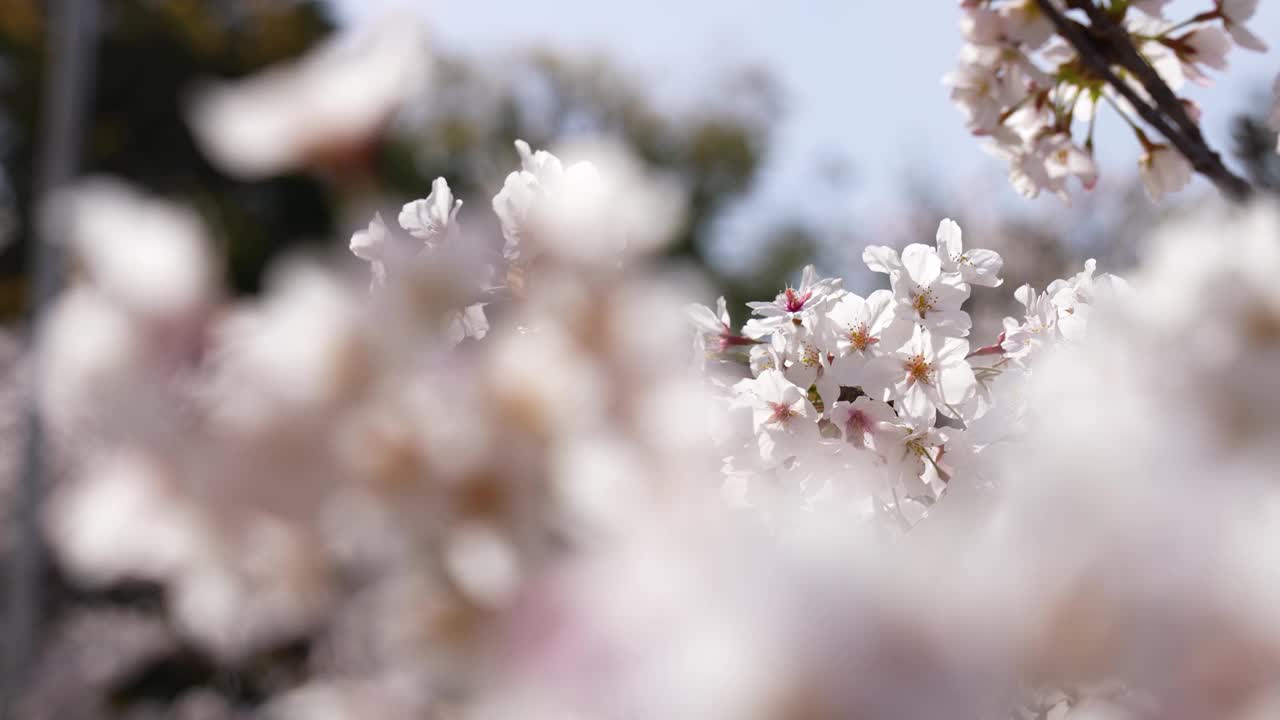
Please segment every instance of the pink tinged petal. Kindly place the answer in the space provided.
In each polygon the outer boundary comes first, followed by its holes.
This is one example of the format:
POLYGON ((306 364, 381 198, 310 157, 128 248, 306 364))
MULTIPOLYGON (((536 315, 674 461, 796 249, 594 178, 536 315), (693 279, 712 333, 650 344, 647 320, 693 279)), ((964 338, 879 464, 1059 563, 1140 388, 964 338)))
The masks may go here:
MULTIPOLYGON (((994 343, 990 345, 982 346, 971 351, 967 357, 977 357, 991 355, 1004 354, 1004 349, 1003 344, 1005 343, 1007 332, 1001 332, 994 343)), ((1010 317, 1004 319, 1006 329, 1008 327, 1008 323, 1012 321, 1010 317)))
POLYGON ((908 276, 917 284, 926 287, 932 285, 941 273, 941 261, 935 249, 919 243, 907 246, 902 253, 902 264, 908 276))
POLYGON ((1242 25, 1237 23, 1229 23, 1226 27, 1237 44, 1244 48, 1258 52, 1266 52, 1268 48, 1267 44, 1262 39, 1242 25))

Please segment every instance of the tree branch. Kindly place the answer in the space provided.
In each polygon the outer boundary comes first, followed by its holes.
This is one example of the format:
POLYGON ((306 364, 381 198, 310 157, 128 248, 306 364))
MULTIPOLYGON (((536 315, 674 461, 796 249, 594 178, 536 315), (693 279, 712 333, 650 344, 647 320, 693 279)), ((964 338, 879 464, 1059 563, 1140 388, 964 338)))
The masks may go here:
POLYGON ((1091 0, 1069 0, 1071 6, 1084 10, 1093 26, 1087 27, 1067 17, 1049 0, 1037 0, 1038 5, 1060 34, 1073 46, 1084 64, 1127 100, 1143 120, 1167 139, 1190 163, 1195 170, 1209 179, 1224 195, 1235 201, 1243 201, 1252 194, 1252 188, 1247 181, 1231 172, 1223 163, 1220 156, 1209 147, 1198 126, 1190 117, 1184 105, 1133 45, 1126 31, 1091 0), (1151 103, 1140 96, 1131 84, 1117 74, 1112 65, 1118 66, 1131 73, 1150 97, 1151 103))

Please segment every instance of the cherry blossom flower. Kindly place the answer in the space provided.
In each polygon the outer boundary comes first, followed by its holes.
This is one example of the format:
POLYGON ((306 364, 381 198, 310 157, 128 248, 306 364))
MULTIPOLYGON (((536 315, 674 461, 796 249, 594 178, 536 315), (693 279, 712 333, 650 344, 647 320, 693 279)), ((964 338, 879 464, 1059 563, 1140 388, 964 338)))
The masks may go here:
POLYGON ((516 140, 515 145, 523 168, 508 175, 500 192, 493 198, 492 207, 500 221, 505 242, 504 255, 510 262, 526 258, 531 249, 522 247, 522 240, 531 233, 532 214, 540 197, 546 194, 549 188, 559 182, 564 172, 563 165, 557 157, 542 149, 534 153, 524 140, 516 140))
POLYGON ((922 478, 931 465, 936 464, 936 450, 946 443, 943 434, 930 423, 915 424, 901 421, 894 423, 882 423, 876 438, 880 455, 885 464, 890 482, 902 487, 911 496, 927 495, 931 490, 922 478))
POLYGON ((943 78, 943 83, 951 89, 950 97, 965 115, 967 125, 974 134, 989 135, 999 126, 1004 109, 1016 103, 1022 92, 1017 86, 1019 74, 1013 70, 1000 75, 995 67, 979 63, 963 63, 943 78))
POLYGON ((887 356, 909 338, 912 325, 895 314, 896 301, 892 292, 887 290, 877 290, 864 299, 853 293, 846 293, 831 310, 829 328, 834 337, 835 352, 825 368, 817 389, 824 400, 838 397, 840 386, 861 387, 868 395, 879 396, 883 391, 893 372, 887 356))
POLYGON ((1081 338, 1087 323, 1088 313, 1093 302, 1094 275, 1096 271, 1096 261, 1091 258, 1086 261, 1084 269, 1070 279, 1056 280, 1047 287, 1045 294, 1049 299, 1057 314, 1056 327, 1063 337, 1069 340, 1077 340, 1081 338))
POLYGON ((1003 320, 1004 329, 1003 338, 1000 344, 1006 357, 1018 360, 1024 359, 1056 337, 1055 330, 1058 317, 1058 312, 1047 293, 1038 293, 1029 285, 1022 285, 1015 293, 1015 298, 1025 307, 1025 315, 1022 323, 1007 317, 1003 320))
POLYGON ((852 402, 842 401, 834 403, 828 415, 830 419, 841 431, 846 442, 859 449, 869 450, 878 452, 883 441, 877 442, 877 437, 893 431, 888 426, 899 424, 899 418, 892 408, 887 404, 862 395, 852 402))
POLYGON ((463 203, 460 199, 455 201, 445 178, 437 178, 432 184, 432 191, 426 198, 413 201, 404 205, 398 217, 398 222, 410 235, 423 241, 429 249, 456 241, 460 231, 457 222, 457 215, 463 203))
POLYGON ((732 327, 725 299, 722 295, 717 300, 716 311, 700 304, 691 304, 686 306, 686 313, 698 331, 695 335, 695 355, 701 366, 705 366, 705 361, 710 358, 718 358, 733 348, 756 345, 758 341, 740 335, 732 327))
POLYGON ((811 332, 801 327, 788 332, 777 332, 772 337, 772 344, 778 358, 783 361, 784 374, 791 382, 808 389, 823 375, 827 354, 821 344, 825 336, 820 332, 811 332))
POLYGON ((412 255, 412 251, 396 240, 386 226, 379 212, 374 217, 366 228, 353 234, 349 244, 350 251, 356 256, 370 263, 375 287, 386 285, 388 278, 388 267, 398 265, 408 260, 412 255))
POLYGON ((1184 60, 1184 64, 1200 63, 1217 70, 1224 70, 1228 67, 1226 57, 1232 46, 1231 40, 1225 32, 1218 27, 1210 26, 1201 26, 1176 39, 1178 43, 1185 45, 1190 51, 1188 59, 1184 60))
POLYGON ((941 221, 936 235, 937 251, 940 258, 942 271, 948 273, 958 273, 964 282, 989 287, 999 287, 1003 281, 998 276, 1003 264, 1001 257, 992 250, 978 249, 964 250, 961 227, 949 218, 941 221))
POLYGON ((978 45, 998 45, 1003 36, 1003 25, 1000 13, 987 7, 977 6, 963 7, 963 13, 961 21, 961 30, 963 35, 968 42, 978 45))
POLYGON ((779 370, 771 369, 762 371, 757 378, 740 381, 734 388, 740 401, 752 410, 752 423, 756 434, 761 458, 769 462, 780 462, 805 449, 819 437, 816 422, 818 414, 803 389, 788 380, 779 370))
POLYGON ((891 275, 891 284, 898 303, 897 312, 900 317, 907 318, 935 334, 959 337, 967 336, 972 320, 959 308, 969 295, 969 287, 958 275, 942 272, 942 260, 935 248, 920 244, 911 244, 904 249, 901 257, 902 271, 891 275))
POLYGON ((788 333, 802 327, 814 334, 822 329, 821 321, 824 313, 838 296, 842 282, 839 278, 818 279, 814 265, 808 265, 803 270, 799 288, 786 287, 772 302, 749 302, 748 306, 758 318, 752 318, 743 329, 747 337, 758 338, 777 331, 788 333))
POLYGON ((1043 46, 1054 34, 1054 25, 1043 13, 1035 0, 1018 0, 1011 4, 1003 5, 1000 10, 1001 28, 1003 35, 1033 50, 1043 46))
POLYGON ((1069 178, 1078 178, 1084 190, 1092 190, 1096 184, 1098 175, 1096 162, 1091 152, 1075 144, 1067 134, 1060 133, 1045 137, 1038 147, 1043 153, 1046 173, 1051 182, 1045 189, 1050 189, 1063 196, 1060 184, 1069 178))
POLYGON ((893 382, 885 398, 898 400, 899 413, 920 423, 931 424, 937 411, 949 417, 958 417, 958 406, 969 398, 975 389, 975 375, 965 359, 969 349, 969 343, 963 339, 937 335, 920 326, 915 326, 910 340, 892 355, 897 364, 893 382))
POLYGON ((505 240, 504 256, 509 262, 526 265, 541 253, 550 252, 561 260, 601 267, 618 261, 624 254, 637 255, 660 249, 672 239, 684 210, 683 200, 673 179, 650 171, 635 156, 616 144, 596 142, 567 147, 565 153, 589 155, 592 159, 564 166, 558 157, 546 151, 533 152, 525 141, 516 141, 523 169, 509 174, 501 191, 493 198, 493 208, 500 220, 505 240))

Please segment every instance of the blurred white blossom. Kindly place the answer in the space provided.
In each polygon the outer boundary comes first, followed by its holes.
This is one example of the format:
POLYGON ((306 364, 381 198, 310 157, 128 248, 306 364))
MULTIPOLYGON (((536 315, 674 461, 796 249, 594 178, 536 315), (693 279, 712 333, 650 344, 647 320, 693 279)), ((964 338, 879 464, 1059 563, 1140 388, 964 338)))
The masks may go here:
POLYGON ((425 92, 430 60, 427 34, 420 18, 389 16, 379 22, 337 36, 300 59, 285 63, 240 81, 210 81, 193 96, 187 107, 188 121, 203 150, 218 167, 237 177, 256 179, 302 169, 310 165, 360 148, 375 138, 402 107, 425 92))

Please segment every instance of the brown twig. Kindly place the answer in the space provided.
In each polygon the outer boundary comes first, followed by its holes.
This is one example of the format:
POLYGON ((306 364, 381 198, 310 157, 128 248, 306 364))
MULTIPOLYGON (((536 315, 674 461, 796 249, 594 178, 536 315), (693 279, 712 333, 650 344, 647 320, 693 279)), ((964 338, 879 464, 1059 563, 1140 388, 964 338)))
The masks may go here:
POLYGON ((1071 7, 1084 10, 1092 26, 1086 26, 1066 16, 1049 0, 1037 0, 1038 5, 1055 27, 1059 34, 1071 44, 1087 67, 1128 101, 1143 120, 1167 139, 1190 163, 1195 170, 1209 179, 1227 198, 1242 202, 1252 194, 1252 187, 1247 181, 1231 172, 1223 163, 1220 156, 1209 147, 1195 121, 1191 119, 1184 105, 1133 45, 1126 31, 1113 20, 1105 11, 1090 0, 1068 0, 1071 7), (1151 98, 1151 103, 1140 96, 1130 83, 1119 76, 1112 66, 1118 66, 1131 74, 1151 98))

